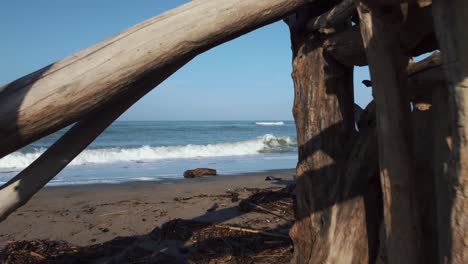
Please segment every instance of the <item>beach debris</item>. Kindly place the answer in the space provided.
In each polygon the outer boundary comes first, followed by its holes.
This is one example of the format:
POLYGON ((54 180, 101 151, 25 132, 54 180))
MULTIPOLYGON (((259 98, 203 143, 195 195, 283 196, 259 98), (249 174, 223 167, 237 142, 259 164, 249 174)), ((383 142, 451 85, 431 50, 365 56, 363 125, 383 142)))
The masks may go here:
POLYGON ((30 254, 31 256, 36 258, 40 260, 45 260, 46 258, 40 254, 37 253, 33 251, 31 251, 30 254))
POLYGON ((214 211, 219 208, 219 204, 218 203, 214 203, 208 210, 207 208, 207 212, 211 212, 214 211))
POLYGON ((282 178, 271 176, 267 176, 265 179, 265 181, 274 181, 272 180, 277 181, 283 180, 282 179, 282 178))
POLYGON ((47 261, 50 257, 54 257, 66 251, 76 249, 71 245, 62 241, 38 240, 34 240, 32 241, 10 241, 0 252, 0 263, 47 263, 47 261))
POLYGON ((293 192, 296 186, 290 185, 286 187, 277 191, 269 190, 260 191, 255 193, 246 199, 242 200, 239 204, 239 208, 243 211, 247 212, 252 211, 263 213, 270 214, 282 219, 290 221, 294 220, 293 203, 293 192))
POLYGON ((226 192, 231 195, 231 202, 238 202, 239 200, 239 193, 231 191, 226 192))
POLYGON ((193 169, 185 171, 183 175, 186 178, 191 178, 207 176, 215 176, 217 175, 217 171, 215 169, 205 168, 195 168, 197 169, 193 169))
POLYGON ((96 207, 88 205, 86 205, 82 207, 83 211, 84 212, 88 214, 93 214, 95 212, 96 208, 96 207))
MULTIPOLYGON (((289 229, 293 222, 276 217, 272 219, 257 215, 253 218, 238 224, 225 224, 177 219, 169 221, 145 235, 126 237, 118 237, 106 242, 98 235, 89 241, 92 245, 80 247, 61 241, 38 240, 28 241, 12 241, 0 251, 0 263, 96 263, 195 263, 289 263, 292 255, 292 243, 288 235, 289 229), (261 223, 270 221, 281 220, 281 225, 266 227, 261 223)), ((250 197, 241 201, 249 204, 252 211, 263 213, 271 209, 275 214, 286 206, 290 207, 285 215, 292 215, 291 186, 281 189, 251 189, 252 193, 250 197)), ((239 196, 239 192, 229 191, 221 195, 205 194, 193 197, 202 198, 217 198, 232 199, 239 196)), ((223 204, 214 203, 210 209, 215 210, 223 204)), ((111 232, 108 228, 98 227, 102 233, 111 232)), ((163 210, 161 214, 168 212, 163 210)))
POLYGON ((108 228, 100 228, 98 229, 102 231, 100 232, 106 233, 110 231, 108 228))
POLYGON ((189 200, 193 198, 194 197, 176 197, 175 196, 174 201, 181 202, 189 200))
POLYGON ((182 202, 196 198, 229 198, 233 199, 233 197, 237 196, 238 198, 239 194, 238 193, 230 191, 227 191, 226 194, 204 194, 204 193, 197 195, 185 197, 175 197, 173 201, 182 202))
POLYGON ((239 227, 233 226, 219 225, 215 225, 215 227, 221 228, 225 228, 231 230, 245 232, 259 234, 267 236, 271 236, 280 238, 289 239, 289 236, 283 234, 268 232, 260 230, 248 228, 239 227))
POLYGON ((158 241, 175 240, 180 240, 185 242, 186 250, 183 251, 189 263, 289 263, 292 255, 292 244, 288 235, 283 234, 271 229, 260 229, 244 226, 220 224, 215 224, 190 220, 175 219, 157 228, 150 234, 153 239, 158 241))

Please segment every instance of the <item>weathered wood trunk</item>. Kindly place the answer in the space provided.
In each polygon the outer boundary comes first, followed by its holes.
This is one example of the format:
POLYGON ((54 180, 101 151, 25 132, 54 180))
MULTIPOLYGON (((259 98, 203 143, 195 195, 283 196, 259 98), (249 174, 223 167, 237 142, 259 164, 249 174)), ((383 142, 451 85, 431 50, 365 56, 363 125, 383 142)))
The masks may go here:
MULTIPOLYGON (((439 175, 437 199, 438 199, 439 263, 468 263, 468 131, 468 36, 466 29, 468 22, 468 2, 464 0, 445 1, 441 0, 433 0, 434 23, 442 54, 449 88, 448 101, 448 109, 451 133, 453 137, 452 148, 449 152, 448 172, 439 175)), ((438 155, 443 156, 443 152, 438 155)))
POLYGON ((4 86, 0 88, 0 157, 20 148, 37 139, 73 123, 118 96, 126 93, 131 84, 150 74, 157 74, 171 64, 187 56, 194 56, 222 43, 281 18, 313 0, 209 0, 205 1, 194 1, 156 17, 143 22, 111 38, 4 86))
MULTIPOLYGON (((377 237, 378 224, 373 227, 366 225, 366 192, 370 181, 373 165, 376 172, 377 162, 372 164, 372 158, 376 158, 377 154, 371 150, 377 146, 370 135, 357 138, 354 126, 353 103, 353 69, 336 61, 323 47, 324 38, 306 32, 304 23, 311 14, 303 10, 289 20, 293 52, 293 75, 295 95, 293 111, 296 124, 299 150, 299 161, 297 167, 297 193, 296 222, 290 233, 295 247, 293 263, 368 263, 369 257, 375 258, 375 254, 369 254, 367 228, 372 229, 369 233, 377 237), (370 159, 362 163, 363 159, 370 159)), ((369 222, 378 222, 377 217, 369 222)), ((375 196, 370 200, 376 200, 375 196)), ((372 197, 371 193, 367 198, 372 197)))
POLYGON ((399 4, 388 5, 384 8, 374 7, 370 9, 362 3, 357 1, 359 14, 361 21, 361 31, 369 65, 373 85, 377 111, 377 128, 378 136, 380 176, 384 201, 385 247, 389 263, 420 263, 423 259, 420 245, 421 241, 420 232, 418 224, 418 211, 415 207, 413 179, 414 171, 410 137, 411 133, 409 118, 409 99, 406 94, 406 68, 408 60, 403 57, 400 48, 400 20, 401 16, 399 4))
POLYGON ((439 163, 434 159, 435 145, 436 141, 434 140, 437 127, 436 124, 443 125, 438 122, 444 120, 438 120, 434 112, 433 101, 433 94, 437 94, 436 89, 443 89, 443 87, 437 86, 424 88, 424 93, 412 97, 413 106, 413 110, 411 114, 413 154, 414 160, 413 164, 417 173, 414 174, 415 198, 415 205, 419 212, 419 218, 418 223, 420 226, 422 238, 421 245, 424 250, 422 263, 438 263, 437 258, 437 235, 436 220, 437 216, 436 207, 436 185, 435 168, 439 163))

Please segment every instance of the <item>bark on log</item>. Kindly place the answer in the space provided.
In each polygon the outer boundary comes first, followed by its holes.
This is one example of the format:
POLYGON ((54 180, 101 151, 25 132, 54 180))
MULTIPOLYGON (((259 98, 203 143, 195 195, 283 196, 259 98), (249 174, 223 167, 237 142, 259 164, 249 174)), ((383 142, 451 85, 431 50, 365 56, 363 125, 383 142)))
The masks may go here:
MULTIPOLYGON (((433 87, 437 87, 437 89, 447 89, 446 84, 446 78, 443 70, 440 52, 434 52, 432 55, 421 61, 415 63, 411 63, 408 65, 407 72, 408 77, 407 82, 408 93, 410 99, 414 101, 419 98, 424 97, 428 94, 432 93, 433 87)), ((372 86, 372 82, 368 80, 365 80, 365 85, 368 87, 372 86)))
POLYGON ((150 74, 157 74, 171 64, 187 56, 193 56, 259 27, 278 20, 313 0, 209 0, 205 1, 193 1, 173 10, 143 22, 111 38, 4 86, 0 94, 0 158, 41 137, 73 123, 117 96, 124 94, 133 83, 150 74))
MULTIPOLYGON (((296 221, 290 232, 294 245, 293 263, 365 263, 368 258, 364 203, 361 193, 355 189, 356 180, 344 176, 351 140, 354 134, 353 99, 353 75, 352 68, 342 65, 324 51, 322 38, 314 36, 306 31, 304 25, 291 24, 290 19, 290 26, 293 51, 293 75, 295 95, 293 112, 296 124, 299 153, 296 182, 297 202, 296 221)), ((296 23, 305 23, 311 15, 311 10, 302 10, 296 16, 296 23)))
POLYGON ((407 59, 402 58, 399 35, 400 31, 400 5, 386 6, 385 10, 370 9, 361 3, 357 3, 359 15, 361 20, 361 31, 369 65, 371 77, 373 82, 374 93, 377 109, 377 127, 378 135, 380 175, 384 200, 385 243, 389 263, 418 263, 423 260, 420 244, 420 233, 417 223, 418 218, 414 207, 413 180, 414 169, 412 163, 410 139, 409 114, 409 101, 405 91, 407 59), (377 17, 376 13, 383 15, 377 17))
POLYGON ((347 21, 350 21, 351 17, 357 13, 355 5, 353 0, 344 0, 328 11, 312 19, 308 22, 306 26, 308 31, 315 31, 324 28, 332 27, 338 24, 342 24, 347 21))
POLYGON ((439 263, 468 263, 468 133, 468 35, 465 30, 468 23, 468 2, 463 0, 446 1, 440 0, 433 0, 434 24, 441 49, 449 88, 449 116, 451 132, 453 136, 453 147, 450 152, 448 174, 437 175, 443 179, 439 184, 438 201, 439 227, 440 240, 439 247, 439 263))
POLYGON ((324 43, 324 48, 337 60, 341 63, 347 66, 367 66, 367 60, 365 52, 359 27, 355 26, 341 32, 327 36, 327 38, 324 43))
POLYGON ((407 69, 407 73, 408 77, 410 77, 419 73, 433 68, 437 68, 441 66, 442 66, 442 58, 440 52, 433 52, 430 56, 418 62, 414 63, 414 62, 409 64, 407 69))
POLYGON ((132 92, 121 98, 118 98, 109 104, 79 121, 45 152, 35 161, 15 177, 1 187, 0 192, 0 222, 4 220, 13 212, 28 202, 34 195, 63 169, 114 121, 132 105, 153 88, 155 84, 159 84, 188 62, 191 59, 183 59, 182 61, 169 66, 158 75, 149 75, 128 87, 132 92))

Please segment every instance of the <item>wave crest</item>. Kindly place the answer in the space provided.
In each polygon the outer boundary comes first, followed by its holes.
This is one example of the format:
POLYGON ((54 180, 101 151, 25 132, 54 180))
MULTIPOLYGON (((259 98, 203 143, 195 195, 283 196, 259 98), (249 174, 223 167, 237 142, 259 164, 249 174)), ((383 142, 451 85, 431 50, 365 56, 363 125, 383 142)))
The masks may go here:
MULTIPOLYGON (((265 135, 252 140, 238 142, 200 145, 170 146, 160 146, 156 147, 148 146, 144 146, 136 148, 112 148, 88 149, 84 151, 72 161, 70 165, 101 164, 105 163, 126 162, 130 161, 135 162, 139 162, 166 159, 195 158, 252 155, 263 153, 276 153, 294 151, 297 145, 295 138, 291 137, 276 137, 270 134, 265 135)), ((1 159, 0 160, 0 170, 3 171, 10 169, 18 169, 26 167, 41 155, 46 150, 42 148, 29 153, 15 152, 1 159)))
POLYGON ((255 122, 256 125, 263 126, 279 126, 284 125, 284 122, 280 121, 281 122, 255 122))

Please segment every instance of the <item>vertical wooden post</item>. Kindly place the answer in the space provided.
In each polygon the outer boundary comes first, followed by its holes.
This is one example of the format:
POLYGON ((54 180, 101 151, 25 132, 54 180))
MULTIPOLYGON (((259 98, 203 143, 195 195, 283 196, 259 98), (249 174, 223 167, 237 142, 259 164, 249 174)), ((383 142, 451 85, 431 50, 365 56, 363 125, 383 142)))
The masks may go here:
MULTIPOLYGON (((299 150, 299 161, 297 167, 297 201, 296 222, 290 233, 295 245, 293 263, 367 263, 368 257, 364 201, 355 179, 365 174, 344 175, 347 166, 349 153, 356 133, 354 129, 353 69, 338 62, 323 48, 324 37, 319 34, 309 33, 304 30, 305 21, 312 16, 311 11, 302 10, 289 22, 293 51, 293 75, 295 96, 293 111, 296 124, 299 150)), ((354 159, 348 162, 356 173, 361 168, 359 162, 354 159)), ((360 144, 367 144, 365 139, 361 138, 360 144)), ((357 149, 353 154, 358 155, 357 149)))
POLYGON ((468 263, 468 35, 466 29, 468 22, 468 2, 464 0, 454 0, 450 1, 440 0, 433 0, 433 11, 434 23, 442 54, 449 90, 448 100, 451 132, 453 136, 453 146, 450 151, 447 175, 438 175, 444 179, 439 181, 438 204, 438 215, 440 240, 439 247, 440 263, 454 263, 459 264, 468 263))
POLYGON ((379 149, 379 158, 380 174, 384 203, 384 225, 385 232, 384 242, 389 263, 417 263, 421 262, 420 242, 416 211, 414 205, 413 185, 413 170, 411 154, 409 113, 410 109, 405 87, 406 78, 405 69, 408 61, 403 57, 400 50, 400 38, 399 34, 401 14, 399 4, 387 6, 379 10, 377 7, 369 8, 357 0, 358 9, 361 22, 361 31, 369 65, 374 91, 377 113, 377 126, 379 149))
POLYGON ((435 170, 439 163, 434 154, 437 142, 435 139, 437 132, 436 124, 440 121, 439 117, 434 110, 434 102, 439 104, 438 98, 433 99, 433 94, 437 95, 439 90, 444 88, 436 85, 435 87, 425 87, 424 93, 412 97, 413 107, 411 114, 413 157, 413 162, 416 173, 414 174, 415 190, 415 201, 419 214, 418 224, 421 230, 421 245, 424 252, 422 263, 428 264, 437 263, 437 247, 436 200, 436 183, 435 170))

